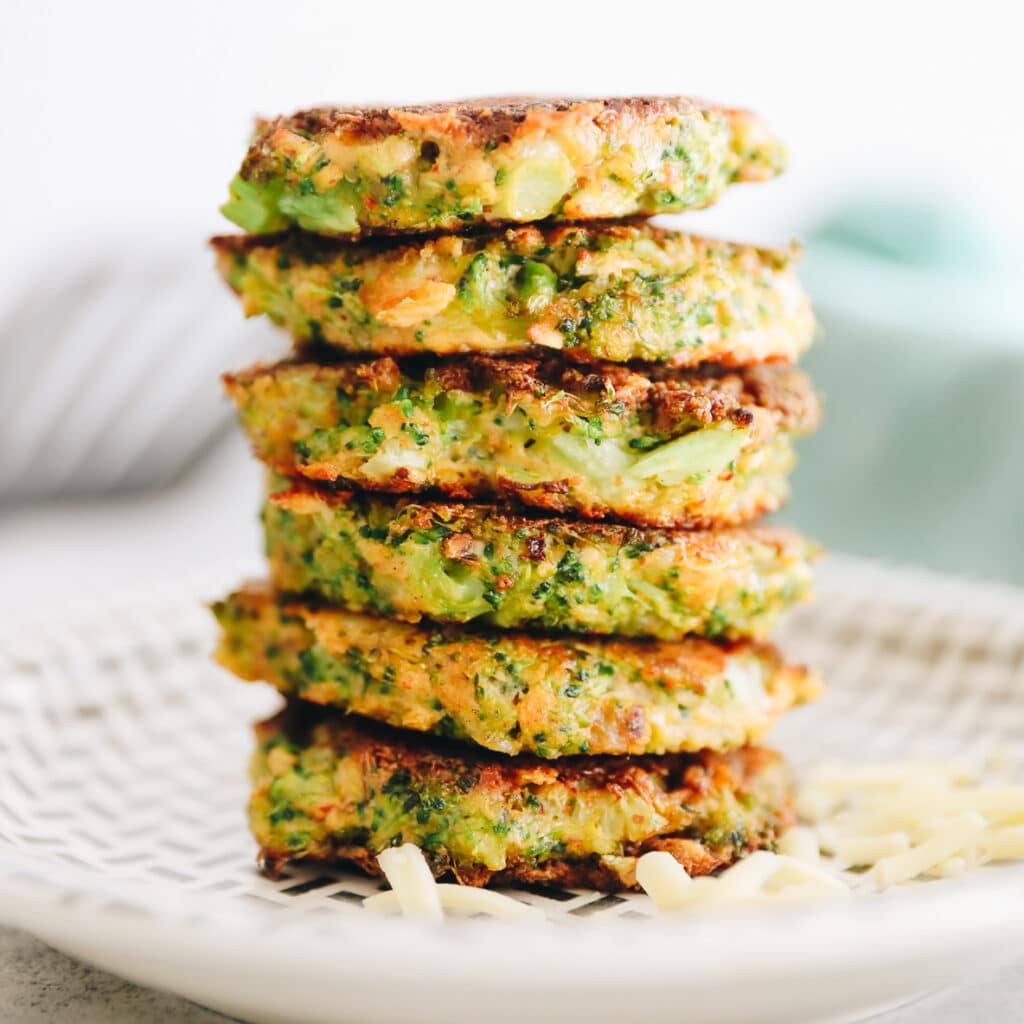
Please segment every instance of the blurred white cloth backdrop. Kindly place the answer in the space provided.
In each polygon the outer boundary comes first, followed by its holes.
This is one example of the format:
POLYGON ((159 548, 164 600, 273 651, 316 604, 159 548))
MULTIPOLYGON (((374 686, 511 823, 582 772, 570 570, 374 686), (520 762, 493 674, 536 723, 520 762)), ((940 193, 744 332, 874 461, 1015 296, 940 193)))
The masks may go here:
POLYGON ((221 393, 219 373, 288 347, 265 321, 245 322, 237 303, 214 272, 200 239, 175 242, 147 241, 114 239, 98 251, 94 242, 60 248, 59 272, 50 264, 22 270, 0 311, 0 498, 3 505, 50 497, 88 495, 163 486, 174 480, 206 450, 231 417, 232 407, 221 393))
POLYGON ((83 612, 111 596, 141 587, 156 591, 190 588, 197 603, 219 597, 243 578, 265 574, 258 514, 264 476, 237 430, 229 430, 196 467, 170 487, 133 494, 20 504, 0 516, 0 617, 9 624, 40 617, 40 610, 55 614, 83 612))

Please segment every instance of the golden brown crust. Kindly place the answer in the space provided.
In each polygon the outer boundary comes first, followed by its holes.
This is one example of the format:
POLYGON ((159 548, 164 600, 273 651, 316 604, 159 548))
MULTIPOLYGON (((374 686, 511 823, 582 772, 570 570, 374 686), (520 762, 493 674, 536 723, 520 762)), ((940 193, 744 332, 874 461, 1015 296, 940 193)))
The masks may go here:
MULTIPOLYGON (((720 530, 741 528, 779 510, 779 499, 767 493, 744 501, 742 512, 730 518, 689 511, 678 512, 669 523, 652 522, 649 516, 626 509, 616 510, 615 520, 610 520, 604 507, 580 506, 571 499, 568 480, 551 480, 538 483, 524 483, 503 477, 497 484, 497 498, 521 508, 525 515, 519 519, 520 525, 541 523, 554 512, 561 521, 570 517, 575 525, 574 533, 581 537, 588 532, 588 527, 617 526, 648 537, 652 531, 668 533, 682 531, 700 533, 710 537, 720 530), (529 518, 530 510, 536 510, 534 519, 529 518)), ((431 493, 440 496, 435 500, 400 497, 424 493, 403 466, 384 482, 360 481, 361 491, 412 502, 439 516, 465 514, 467 508, 453 503, 459 501, 480 505, 474 498, 486 491, 487 477, 467 473, 460 482, 441 483, 431 493)), ((270 495, 270 500, 280 508, 299 512, 310 510, 310 498, 317 493, 339 504, 346 504, 356 492, 348 485, 339 488, 325 473, 320 477, 307 469, 305 479, 296 478, 293 488, 270 495)), ((493 521, 509 522, 514 518, 503 515, 506 505, 486 503, 481 505, 493 521)), ((283 477, 294 473, 294 465, 265 460, 267 467, 283 477)), ((759 539, 766 540, 768 527, 757 527, 759 539)))
MULTIPOLYGON (((504 479, 499 482, 498 495, 502 500, 513 500, 559 516, 586 516, 597 521, 609 514, 603 505, 580 506, 568 498, 569 486, 560 480, 534 484, 523 484, 504 479)), ((723 526, 743 524, 777 512, 780 507, 780 500, 772 494, 762 492, 755 496, 746 498, 741 510, 727 515, 715 515, 685 510, 661 519, 662 528, 686 531, 712 531, 723 526)), ((616 510, 615 515, 621 522, 643 527, 651 524, 653 517, 626 509, 616 510)), ((439 487, 440 491, 455 491, 455 488, 439 487)), ((454 493, 451 497, 473 497, 454 493)), ((408 493, 413 488, 405 488, 401 493, 408 493)), ((383 488, 366 488, 379 492, 383 488)))
POLYGON ((315 729, 317 740, 373 763, 386 774, 404 769, 413 777, 454 784, 469 774, 494 791, 513 790, 550 783, 573 787, 584 783, 614 792, 633 790, 661 800, 667 791, 683 803, 697 800, 711 788, 745 789, 750 780, 781 759, 775 751, 759 747, 743 747, 725 754, 711 751, 659 755, 601 756, 572 755, 551 761, 526 753, 511 758, 465 743, 394 728, 369 719, 340 715, 324 715, 322 709, 294 700, 278 714, 254 727, 258 742, 283 733, 298 747, 310 744, 315 729))
MULTIPOLYGON (((410 506, 420 513, 420 524, 425 530, 437 522, 457 522, 468 518, 484 521, 496 529, 514 536, 520 531, 533 536, 539 531, 564 533, 569 530, 580 543, 590 539, 605 546, 625 548, 636 544, 685 543, 687 557, 695 563, 712 562, 723 557, 731 537, 738 535, 776 546, 780 551, 804 549, 805 543, 797 533, 783 526, 759 525, 681 531, 651 527, 639 527, 617 522, 580 519, 552 518, 528 508, 511 512, 506 506, 483 502, 466 503, 398 497, 394 501, 396 514, 410 506)), ((300 514, 315 513, 323 508, 342 507, 350 503, 355 491, 331 488, 293 477, 288 487, 270 494, 270 500, 280 508, 300 514)), ((524 553, 532 561, 544 555, 535 546, 524 553)))
POLYGON ((765 365, 752 367, 742 372, 743 402, 768 409, 775 413, 780 427, 803 433, 813 431, 819 424, 822 412, 820 398, 811 385, 810 380, 802 371, 789 369, 781 372, 778 367, 765 365))
MULTIPOLYGON (((489 225, 469 225, 456 232, 426 232, 412 239, 405 235, 368 235, 355 241, 327 236, 310 236, 296 230, 262 234, 226 234, 209 237, 208 244, 216 253, 239 254, 277 247, 285 243, 310 245, 318 252, 329 254, 346 253, 356 244, 359 249, 376 252, 409 250, 418 252, 425 243, 450 236, 472 238, 489 236, 503 238, 509 250, 515 252, 545 244, 556 248, 568 236, 578 239, 580 235, 612 241, 629 241, 639 230, 655 244, 671 242, 682 234, 678 230, 662 226, 640 216, 631 216, 613 220, 573 220, 525 224, 489 225)), ((777 259, 782 252, 792 259, 801 259, 802 249, 795 243, 784 249, 751 245, 742 247, 763 254, 768 259, 777 259)), ((739 243, 694 233, 685 233, 697 247, 715 249, 738 247, 739 243)))
MULTIPOLYGON (((518 862, 501 871, 493 872, 482 866, 473 867, 449 865, 446 871, 460 884, 474 887, 515 885, 554 888, 586 888, 606 892, 618 892, 636 889, 635 860, 646 852, 660 851, 669 852, 691 877, 708 875, 764 847, 758 835, 749 835, 743 850, 714 850, 693 839, 677 836, 654 837, 622 857, 579 860, 550 860, 537 864, 518 862)), ((349 864, 372 877, 383 876, 376 855, 360 847, 337 847, 332 852, 331 862, 349 864)), ((290 859, 288 854, 261 847, 257 859, 261 869, 270 879, 277 879, 290 859)), ((796 824, 796 815, 789 806, 778 809, 777 826, 780 833, 796 824)))
POLYGON ((597 99, 526 97, 490 97, 404 106, 326 107, 313 108, 258 123, 260 131, 282 129, 311 134, 329 133, 345 139, 365 141, 396 135, 414 125, 420 130, 467 140, 477 144, 501 143, 516 135, 528 120, 577 114, 591 118, 603 129, 620 120, 647 120, 673 116, 695 110, 733 113, 727 108, 687 97, 657 97, 650 96, 597 99))
POLYGON ((293 223, 313 232, 335 236, 459 229, 468 223, 528 223, 553 218, 572 220, 670 212, 707 206, 735 181, 766 180, 782 172, 786 162, 785 149, 756 114, 682 97, 644 97, 578 100, 511 97, 400 107, 320 107, 260 122, 223 211, 231 220, 251 232, 274 231, 293 223), (544 182, 526 187, 521 171, 544 166, 544 182))
MULTIPOLYGON (((686 417, 706 426, 729 421, 742 428, 752 424, 757 407, 772 413, 778 428, 810 433, 817 425, 821 406, 807 375, 797 368, 781 365, 728 369, 711 364, 683 371, 656 364, 629 366, 614 363, 568 364, 557 355, 507 357, 476 353, 433 361, 434 372, 445 390, 484 391, 498 386, 505 390, 510 411, 521 397, 540 395, 601 395, 609 402, 621 403, 624 413, 649 404, 659 426, 686 417)), ((382 390, 397 387, 401 373, 399 365, 391 356, 373 360, 308 363, 298 359, 274 365, 257 365, 242 371, 222 375, 227 392, 237 397, 240 386, 277 373, 279 367, 294 367, 310 373, 316 378, 344 387, 348 382, 364 384, 382 390)), ((409 360, 410 367, 420 361, 409 360)))

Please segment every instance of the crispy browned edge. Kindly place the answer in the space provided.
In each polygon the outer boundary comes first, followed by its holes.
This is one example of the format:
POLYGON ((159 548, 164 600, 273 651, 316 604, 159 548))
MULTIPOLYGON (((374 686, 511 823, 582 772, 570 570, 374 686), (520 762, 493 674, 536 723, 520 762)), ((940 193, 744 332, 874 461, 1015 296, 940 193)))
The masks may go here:
MULTIPOLYGON (((396 516, 404 509, 412 508, 424 527, 429 529, 435 517, 448 521, 454 519, 475 520, 511 534, 521 530, 541 537, 551 534, 570 537, 577 541, 621 547, 639 541, 661 545, 684 545, 693 560, 704 560, 715 550, 720 537, 731 535, 775 546, 780 552, 809 550, 808 542, 795 530, 775 524, 753 524, 691 529, 638 526, 620 522, 551 515, 546 510, 517 507, 514 511, 506 505, 493 502, 439 500, 428 497, 409 497, 398 494, 379 494, 373 493, 377 500, 393 502, 396 516)), ((300 514, 310 511, 314 504, 322 503, 329 508, 345 507, 358 492, 351 489, 337 488, 294 476, 285 487, 272 493, 269 499, 278 507, 300 514)), ((543 548, 535 548, 531 556, 537 561, 544 557, 543 548)))
MULTIPOLYGON (((674 640, 640 637, 547 633, 543 631, 519 631, 512 629, 501 629, 502 641, 532 647, 544 647, 558 641, 572 646, 600 645, 642 648, 662 657, 670 650, 692 647, 715 648, 728 655, 748 651, 762 658, 776 670, 789 670, 809 674, 806 666, 786 662, 779 647, 769 641, 752 639, 710 639, 699 635, 685 634, 674 640)), ((307 616, 325 611, 334 611, 341 615, 367 619, 378 617, 371 612, 350 612, 343 608, 334 608, 314 595, 299 595, 279 591, 268 578, 252 578, 244 581, 226 598, 255 608, 273 604, 278 605, 282 613, 307 621, 307 616)), ((493 636, 494 629, 477 623, 399 622, 400 626, 449 639, 458 639, 464 636, 493 636)))
POLYGON ((356 248, 371 251, 417 251, 438 238, 453 235, 488 242, 504 238, 513 249, 521 236, 538 237, 542 244, 557 245, 563 236, 569 233, 616 240, 642 236, 658 242, 669 242, 676 239, 689 239, 698 246, 723 247, 738 251, 752 251, 767 257, 785 255, 791 259, 798 259, 803 252, 796 243, 783 247, 762 246, 700 235, 654 224, 642 217, 628 217, 613 221, 585 220, 503 225, 499 224, 473 225, 458 231, 428 231, 413 239, 406 235, 369 235, 354 242, 348 239, 313 235, 296 230, 259 235, 233 234, 211 236, 208 243, 216 252, 228 255, 242 255, 256 250, 288 245, 311 248, 320 253, 343 254, 356 248))
POLYGON ((402 132, 402 117, 430 119, 434 130, 478 144, 506 141, 523 123, 529 114, 538 111, 564 113, 576 107, 599 105, 593 119, 599 128, 608 128, 617 120, 652 120, 657 117, 693 111, 744 114, 748 112, 689 97, 623 97, 602 99, 523 97, 474 98, 418 105, 390 106, 317 107, 270 119, 259 119, 256 124, 260 132, 282 128, 313 134, 330 133, 356 140, 369 140, 391 136, 402 132))
MULTIPOLYGON (((486 786, 510 792, 541 780, 574 788, 584 782, 618 793, 628 789, 653 796, 661 791, 654 780, 664 780, 667 790, 684 803, 698 800, 711 785, 743 791, 758 774, 782 760, 778 752, 762 747, 744 747, 726 754, 705 751, 695 754, 587 757, 574 755, 551 763, 527 754, 508 757, 436 737, 424 737, 364 719, 327 713, 292 700, 280 713, 254 726, 258 743, 281 732, 300 747, 308 744, 314 725, 326 723, 331 730, 331 745, 391 771, 405 769, 415 778, 432 778, 452 784, 467 773, 486 786)), ((596 858, 580 861, 554 861, 538 866, 518 861, 495 873, 482 866, 467 867, 435 862, 431 867, 440 876, 450 872, 463 884, 476 886, 513 881, 530 884, 586 886, 611 892, 625 887, 619 874, 596 858)), ((743 848, 716 851, 691 838, 667 835, 653 837, 624 854, 631 857, 656 849, 669 851, 692 875, 705 874, 761 847, 759 837, 751 836, 743 848)), ((375 854, 361 847, 336 847, 326 859, 353 864, 372 876, 381 874, 375 854)), ((262 848, 259 855, 262 869, 274 878, 291 857, 288 852, 262 848)), ((791 800, 787 800, 775 813, 775 829, 781 831, 796 822, 791 800)))
MULTIPOLYGON (((408 499, 406 503, 416 505, 427 527, 431 516, 455 509, 453 502, 466 502, 465 509, 485 495, 492 502, 484 507, 494 511, 493 519, 500 517, 504 506, 493 503, 494 499, 515 504, 525 513, 533 512, 548 519, 529 520, 525 515, 520 518, 522 523, 546 524, 550 533, 556 522, 571 519, 576 525, 616 525, 610 521, 610 509, 600 504, 578 505, 568 501, 569 481, 564 479, 527 486, 507 479, 499 481, 496 495, 491 496, 489 479, 482 473, 468 475, 461 481, 442 484, 426 492, 413 482, 404 466, 383 482, 352 481, 325 473, 319 477, 307 471, 303 476, 294 464, 265 459, 266 466, 284 476, 293 476, 293 485, 287 490, 271 495, 271 500, 279 507, 301 514, 309 510, 308 499, 317 492, 329 504, 345 504, 354 496, 356 485, 364 492, 396 500, 403 495, 420 495, 422 500, 408 499)), ((686 512, 654 519, 620 509, 615 514, 618 524, 637 531, 637 536, 650 543, 652 533, 680 534, 709 537, 718 531, 749 526, 764 516, 778 510, 781 502, 769 494, 763 494, 747 503, 742 514, 732 518, 686 512)), ((768 527, 758 527, 759 539, 774 544, 780 549, 788 545, 767 535, 768 527)), ((702 541, 687 539, 687 550, 693 553, 702 541)), ((577 528, 573 534, 582 540, 583 531, 577 528)))
MULTIPOLYGON (((503 356, 475 353, 438 359, 430 363, 444 390, 477 391, 497 385, 504 388, 510 408, 521 398, 543 393, 603 394, 610 400, 620 402, 626 410, 649 406, 657 422, 671 423, 687 417, 705 425, 730 421, 741 428, 752 424, 756 405, 774 414, 778 428, 808 432, 815 428, 820 417, 820 402, 806 373, 794 367, 778 363, 727 370, 710 363, 695 369, 677 370, 656 365, 636 366, 610 363, 568 364, 557 355, 503 356)), ((390 357, 374 359, 310 363, 299 358, 222 375, 226 390, 234 397, 238 388, 262 376, 273 376, 282 367, 303 369, 328 380, 381 389, 398 387, 401 365, 390 357)))
MULTIPOLYGON (((763 660, 773 671, 797 674, 814 684, 815 679, 807 666, 786 661, 780 649, 770 641, 747 639, 708 638, 688 633, 675 640, 640 637, 622 637, 603 635, 567 635, 554 632, 513 630, 500 630, 503 642, 528 648, 545 648, 557 643, 573 647, 582 645, 615 648, 636 648, 658 661, 671 657, 686 658, 693 651, 716 649, 725 656, 748 652, 763 660)), ((276 604, 282 614, 299 618, 310 631, 309 617, 325 611, 333 611, 340 615, 362 619, 374 619, 373 612, 349 612, 342 608, 331 608, 329 603, 312 595, 298 595, 279 591, 269 579, 248 579, 225 599, 254 609, 276 604)), ((474 623, 403 623, 397 623, 410 631, 417 631, 447 640, 493 637, 493 628, 474 623)), ((446 539, 469 538, 467 534, 457 534, 446 539)), ((322 703, 314 698, 312 703, 322 703)))

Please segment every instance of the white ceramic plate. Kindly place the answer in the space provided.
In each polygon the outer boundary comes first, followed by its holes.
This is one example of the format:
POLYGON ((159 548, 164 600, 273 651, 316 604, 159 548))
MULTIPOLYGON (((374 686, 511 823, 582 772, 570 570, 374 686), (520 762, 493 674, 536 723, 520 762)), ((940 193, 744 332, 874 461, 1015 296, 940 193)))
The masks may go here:
MULTIPOLYGON (((240 684, 208 662, 213 629, 193 590, 129 596, 123 604, 71 621, 55 618, 0 635, 0 922, 30 930, 55 947, 143 984, 160 987, 253 1022, 568 1021, 608 1022, 699 1019, 706 1024, 777 1024, 854 1019, 951 982, 1024 949, 1024 868, 986 868, 964 879, 928 882, 843 903, 796 910, 749 909, 675 918, 655 917, 648 899, 570 891, 520 896, 548 911, 549 923, 525 925, 486 920, 450 921, 437 928, 369 915, 359 903, 382 886, 353 873, 292 868, 276 883, 259 876, 243 817, 250 738, 247 723, 276 707, 277 697, 265 688, 240 684)), ((817 605, 797 613, 779 638, 793 655, 819 665, 832 687, 824 702, 791 715, 772 737, 800 766, 826 755, 848 759, 901 757, 913 752, 980 757, 995 746, 1024 750, 1024 597, 1018 592, 834 560, 824 571, 817 605)))

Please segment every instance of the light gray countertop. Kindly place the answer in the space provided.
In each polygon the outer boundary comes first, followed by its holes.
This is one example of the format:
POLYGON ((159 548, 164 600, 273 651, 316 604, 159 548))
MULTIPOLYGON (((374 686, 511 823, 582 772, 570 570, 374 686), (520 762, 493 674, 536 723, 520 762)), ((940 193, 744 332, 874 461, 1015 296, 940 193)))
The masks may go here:
MULTIPOLYGON (((175 1024, 222 1024, 230 1019, 181 999, 144 989, 68 958, 23 933, 0 928, 0 1006, 5 1024, 137 1024, 142 1021, 175 1024)), ((1024 961, 960 986, 937 994, 876 1019, 887 1024, 1005 1024, 1024 1020, 1024 961)))

